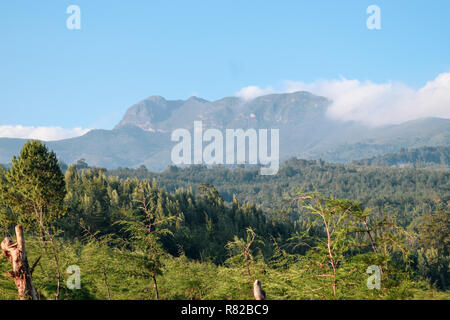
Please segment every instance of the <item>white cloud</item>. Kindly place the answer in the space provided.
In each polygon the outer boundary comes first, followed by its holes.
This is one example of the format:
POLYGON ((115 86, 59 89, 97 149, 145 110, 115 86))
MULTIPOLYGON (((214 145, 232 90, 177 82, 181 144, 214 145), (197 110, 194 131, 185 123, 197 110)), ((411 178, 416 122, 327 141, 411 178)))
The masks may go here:
POLYGON ((273 88, 271 87, 267 87, 263 89, 256 86, 250 86, 242 88, 238 93, 237 91, 236 96, 244 100, 251 100, 259 96, 270 94, 275 92, 273 88))
MULTIPOLYGON (((339 80, 325 80, 309 83, 287 81, 285 88, 279 92, 306 91, 329 98, 332 102, 327 112, 330 117, 346 121, 351 120, 362 122, 371 125, 378 125, 398 123, 425 117, 433 117, 450 118, 450 73, 442 73, 433 80, 426 83, 422 88, 415 90, 401 83, 394 83, 390 82, 378 84, 369 81, 363 82, 343 78, 339 80)), ((258 93, 257 86, 253 91, 258 93)))
POLYGON ((75 128, 71 129, 67 129, 59 127, 42 127, 24 126, 18 125, 14 126, 8 125, 0 125, 0 137, 17 138, 30 139, 34 139, 46 141, 52 141, 65 139, 80 136, 91 130, 89 129, 75 128))

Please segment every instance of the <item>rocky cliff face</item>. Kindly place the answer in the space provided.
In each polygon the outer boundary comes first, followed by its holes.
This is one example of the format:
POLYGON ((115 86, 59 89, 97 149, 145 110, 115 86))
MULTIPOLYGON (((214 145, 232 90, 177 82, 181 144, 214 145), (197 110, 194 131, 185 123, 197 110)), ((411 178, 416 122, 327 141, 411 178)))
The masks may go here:
MULTIPOLYGON (((334 120, 327 116, 327 109, 330 103, 328 99, 304 91, 284 94, 272 94, 245 101, 235 97, 228 97, 215 101, 209 101, 196 97, 192 97, 186 100, 167 100, 159 96, 153 96, 136 103, 128 109, 119 124, 112 130, 93 130, 80 137, 46 143, 65 163, 72 163, 84 158, 90 165, 109 168, 146 166, 153 170, 161 170, 171 163, 170 152, 175 143, 169 139, 173 130, 180 128, 192 130, 194 121, 202 120, 204 128, 229 129, 280 129, 280 158, 298 157, 308 159, 319 159, 337 162, 346 162, 400 151, 403 148, 414 148, 426 146, 445 146, 450 144, 450 120, 435 118, 421 119, 400 124, 377 127, 368 127, 359 123, 334 120)), ((0 163, 9 163, 13 155, 17 155, 25 140, 0 138, 0 163)))

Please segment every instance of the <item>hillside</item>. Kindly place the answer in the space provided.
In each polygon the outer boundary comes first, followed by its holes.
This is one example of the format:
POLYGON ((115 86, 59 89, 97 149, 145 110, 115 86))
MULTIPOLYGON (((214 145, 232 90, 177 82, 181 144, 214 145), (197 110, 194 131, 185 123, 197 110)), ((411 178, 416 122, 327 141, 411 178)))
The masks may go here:
POLYGON ((110 176, 117 176, 123 179, 136 177, 140 179, 156 179, 161 186, 172 192, 179 188, 195 190, 202 183, 207 183, 215 186, 225 201, 232 202, 235 194, 239 200, 255 203, 262 207, 267 213, 276 214, 280 210, 289 208, 289 203, 286 199, 296 193, 298 189, 308 192, 318 191, 324 194, 340 198, 354 199, 380 211, 392 214, 399 214, 399 220, 406 225, 432 208, 437 200, 449 209, 450 201, 450 169, 434 170, 401 168, 366 167, 355 165, 333 164, 322 161, 291 159, 280 167, 279 174, 272 176, 260 176, 257 168, 241 168, 229 169, 219 166, 208 169, 204 166, 192 166, 184 169, 172 167, 161 173, 148 172, 145 168, 135 169, 119 169, 106 172, 110 176))
MULTIPOLYGON (((66 163, 73 163, 80 159, 84 159, 93 166, 108 168, 145 166, 152 170, 161 171, 171 164, 170 152, 175 143, 170 140, 170 134, 175 129, 184 128, 192 131, 194 121, 201 120, 204 128, 231 129, 280 129, 280 161, 295 157, 310 159, 321 159, 331 162, 349 162, 400 151, 403 148, 417 148, 427 146, 448 146, 450 142, 450 119, 430 118, 420 119, 399 124, 376 127, 370 127, 354 122, 344 122, 332 119, 327 115, 328 99, 305 92, 295 92, 287 94, 272 94, 245 101, 235 97, 229 97, 214 101, 209 101, 196 97, 192 97, 186 100, 167 100, 159 96, 152 96, 130 107, 118 125, 112 130, 93 130, 80 137, 58 141, 47 142, 48 147, 56 152, 59 158, 66 163)), ((14 154, 16 155, 26 140, 16 139, 0 138, 0 163, 8 163, 14 154)))
MULTIPOLYGON (((80 160, 80 169, 72 166, 63 174, 58 167, 57 159, 38 141, 26 144, 20 157, 7 172, 0 170, 0 226, 7 235, 17 223, 23 223, 27 229, 27 255, 31 261, 41 261, 32 278, 40 299, 160 299, 251 299, 251 286, 255 276, 263 282, 272 299, 393 299, 448 298, 449 202, 450 170, 368 167, 292 159, 283 165, 277 176, 260 176, 256 168, 207 168, 201 165, 184 168, 170 167, 163 173, 151 173, 145 167, 108 171, 96 168, 90 169, 80 160), (83 272, 81 290, 57 289, 57 284, 70 279, 66 272, 60 273, 58 266, 63 270, 70 266, 78 266, 83 272), (51 226, 40 227, 28 200, 37 206, 64 208, 64 214, 50 216, 51 226), (380 264, 384 271, 381 291, 367 288, 367 267, 380 264), (47 231, 53 251, 43 246, 41 228, 52 228, 53 233, 47 231), (45 191, 44 205, 41 196, 28 193, 37 185, 45 191), (337 280, 332 283, 322 275, 329 275, 337 280), (337 267, 333 270, 328 263, 330 258, 337 267)), ((11 278, 3 277, 0 281, 0 296, 6 299, 15 299, 17 291, 11 278)), ((9 262, 2 258, 0 268, 8 270, 9 262)))
POLYGON ((367 159, 363 159, 358 161, 354 161, 354 164, 361 165, 398 167, 422 168, 448 168, 450 165, 450 146, 442 146, 440 147, 424 147, 413 149, 401 149, 400 152, 386 154, 382 156, 374 157, 367 159))

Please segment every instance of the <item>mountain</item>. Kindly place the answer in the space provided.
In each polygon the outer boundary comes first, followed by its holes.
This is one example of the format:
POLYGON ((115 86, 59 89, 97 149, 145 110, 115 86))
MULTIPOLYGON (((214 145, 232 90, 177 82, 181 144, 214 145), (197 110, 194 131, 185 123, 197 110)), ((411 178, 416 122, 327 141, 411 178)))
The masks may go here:
MULTIPOLYGON (((175 143, 170 140, 170 134, 174 130, 182 127, 191 131, 196 120, 202 120, 204 128, 215 128, 220 130, 241 128, 270 129, 280 129, 280 154, 281 160, 294 156, 307 159, 319 158, 332 162, 347 162, 397 152, 404 148, 417 148, 425 146, 446 146, 450 144, 450 119, 425 118, 394 125, 371 127, 355 122, 345 122, 329 118, 326 113, 331 100, 305 92, 296 92, 283 94, 270 94, 247 101, 234 97, 228 97, 215 101, 210 101, 196 97, 191 97, 186 100, 168 100, 159 96, 152 96, 137 103, 129 108, 122 119, 113 130, 93 130, 80 137, 46 143, 65 163, 72 163, 83 158, 92 166, 111 168, 122 167, 137 167, 143 165, 152 170, 161 170, 171 163, 170 154, 175 143)), ((0 138, 0 163, 8 163, 14 154, 17 154, 26 140, 16 139, 0 138)))
POLYGON ((124 126, 133 125, 145 130, 156 132, 170 132, 177 128, 192 128, 194 120, 202 120, 205 126, 221 129, 230 128, 269 128, 295 124, 297 121, 305 122, 316 120, 317 116, 323 116, 329 102, 326 98, 315 96, 307 92, 298 92, 289 94, 275 94, 262 96, 248 102, 235 97, 229 97, 215 101, 209 101, 196 97, 191 97, 186 100, 166 100, 159 96, 153 96, 139 102, 128 109, 122 120, 114 129, 118 129, 124 126))

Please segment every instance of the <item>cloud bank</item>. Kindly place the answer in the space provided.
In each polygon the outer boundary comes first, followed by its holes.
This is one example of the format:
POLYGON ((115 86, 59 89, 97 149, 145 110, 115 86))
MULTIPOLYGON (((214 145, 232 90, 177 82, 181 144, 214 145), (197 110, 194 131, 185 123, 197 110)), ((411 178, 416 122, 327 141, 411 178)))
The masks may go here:
POLYGON ((75 137, 80 136, 91 130, 89 129, 75 128, 71 129, 67 129, 59 127, 42 127, 24 126, 18 125, 14 126, 6 125, 0 125, 0 137, 14 138, 33 139, 41 140, 46 141, 52 141, 66 139, 75 137))
MULTIPOLYGON (((420 118, 431 117, 450 118, 450 73, 441 73, 433 80, 428 82, 417 91, 401 83, 394 83, 390 82, 378 84, 369 81, 363 82, 343 78, 339 80, 323 80, 310 83, 287 81, 284 88, 278 92, 308 91, 314 94, 326 97, 332 101, 327 111, 328 116, 337 119, 347 121, 353 120, 374 126, 399 123, 420 118)), ((242 89, 237 96, 252 96, 252 98, 265 94, 265 90, 257 87, 248 87, 242 89)))

